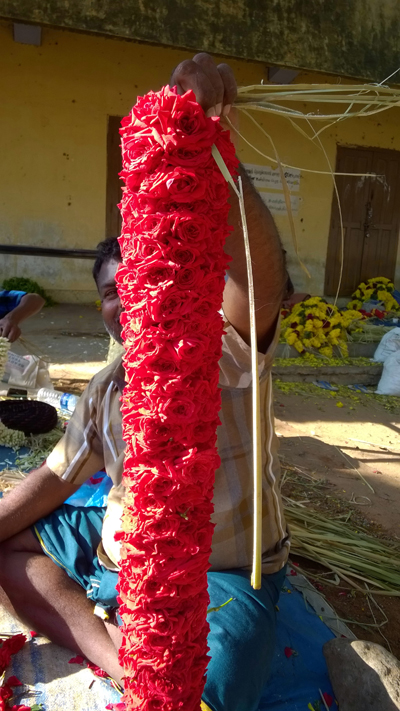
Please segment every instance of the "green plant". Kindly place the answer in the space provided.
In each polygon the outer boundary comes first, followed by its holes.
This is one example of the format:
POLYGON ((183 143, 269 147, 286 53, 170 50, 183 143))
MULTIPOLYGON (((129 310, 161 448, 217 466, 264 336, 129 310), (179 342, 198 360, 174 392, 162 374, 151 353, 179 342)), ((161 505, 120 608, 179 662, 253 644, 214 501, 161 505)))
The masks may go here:
POLYGON ((3 281, 2 289, 11 290, 23 291, 27 293, 35 293, 40 295, 45 301, 45 306, 52 306, 56 303, 39 284, 35 281, 28 278, 20 277, 12 277, 3 281))

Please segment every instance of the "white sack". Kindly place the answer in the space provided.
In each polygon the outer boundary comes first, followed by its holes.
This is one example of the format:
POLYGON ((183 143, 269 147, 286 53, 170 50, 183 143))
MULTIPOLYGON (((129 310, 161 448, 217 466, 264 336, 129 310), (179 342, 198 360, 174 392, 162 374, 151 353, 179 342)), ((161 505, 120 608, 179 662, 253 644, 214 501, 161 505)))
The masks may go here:
POLYGON ((377 394, 400 396, 400 349, 387 357, 384 363, 382 375, 376 391, 377 394))
POLYGON ((386 333, 382 338, 375 352, 374 356, 374 360, 378 362, 385 362, 387 357, 400 349, 400 327, 395 327, 386 333))

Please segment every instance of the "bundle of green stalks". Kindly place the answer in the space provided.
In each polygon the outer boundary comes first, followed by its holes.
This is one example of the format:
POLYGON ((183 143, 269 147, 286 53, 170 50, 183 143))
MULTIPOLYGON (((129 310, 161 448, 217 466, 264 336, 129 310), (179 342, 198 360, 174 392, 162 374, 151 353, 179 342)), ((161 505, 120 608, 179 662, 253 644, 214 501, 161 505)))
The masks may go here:
POLYGON ((284 115, 287 119, 293 118, 302 120, 307 123, 310 121, 327 122, 374 115, 399 105, 400 99, 400 90, 394 87, 372 84, 351 85, 341 84, 299 84, 286 85, 265 84, 239 87, 238 94, 235 104, 238 108, 254 110, 284 115), (302 111, 299 104, 308 104, 307 111, 302 111))
MULTIPOLYGON (((0 424, 0 443, 16 451, 17 455, 13 469, 6 468, 0 471, 0 492, 6 493, 20 483, 31 471, 40 467, 54 447, 63 435, 63 430, 61 426, 56 427, 50 432, 45 434, 34 436, 26 436, 21 432, 13 430, 9 430, 0 424), (23 453, 18 450, 22 447, 27 447, 29 452, 23 453)), ((5 464, 12 465, 6 460, 5 464)))
MULTIPOLYGON (((352 588, 364 593, 400 597, 400 548, 375 537, 346 521, 328 518, 326 514, 319 513, 293 501, 285 499, 285 515, 292 534, 291 553, 325 567, 352 588)), ((323 582, 330 582, 325 576, 323 582)))
POLYGON ((390 331, 392 327, 388 327, 379 325, 375 325, 367 322, 360 322, 357 325, 357 329, 349 334, 348 335, 348 340, 352 342, 368 343, 373 342, 379 343, 382 338, 386 333, 390 331))

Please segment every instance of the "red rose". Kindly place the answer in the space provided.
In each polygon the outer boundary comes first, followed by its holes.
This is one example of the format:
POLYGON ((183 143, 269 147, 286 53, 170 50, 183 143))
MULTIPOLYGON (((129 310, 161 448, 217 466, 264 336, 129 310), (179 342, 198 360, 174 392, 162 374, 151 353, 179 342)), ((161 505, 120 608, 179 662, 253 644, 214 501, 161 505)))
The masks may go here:
POLYGON ((210 149, 197 147, 192 144, 186 146, 179 146, 177 147, 171 142, 166 145, 166 160, 171 164, 181 166, 185 166, 204 169, 213 166, 214 160, 210 149))
POLYGON ((228 219, 229 211, 229 203, 225 202, 218 210, 209 211, 208 218, 210 223, 210 227, 215 235, 215 239, 218 239, 219 242, 223 244, 225 242, 226 238, 232 230, 234 228, 231 226, 225 227, 226 223, 228 219))
POLYGON ((137 425, 135 427, 137 440, 141 446, 147 449, 157 448, 159 446, 167 443, 182 434, 181 429, 176 425, 172 426, 163 422, 159 417, 138 417, 136 421, 137 425))
POLYGON ((194 246, 187 244, 183 245, 177 240, 170 240, 170 245, 168 253, 169 259, 177 265, 183 266, 196 265, 200 266, 202 262, 199 258, 200 253, 199 249, 194 246))
POLYGON ((205 240, 210 239, 211 233, 211 226, 208 217, 184 213, 181 215, 177 216, 171 226, 172 233, 177 239, 197 246, 201 249, 203 249, 205 240))
POLYGON ((193 310, 197 318, 201 319, 203 323, 208 321, 208 319, 212 317, 213 314, 215 314, 216 306, 213 302, 205 298, 203 298, 194 304, 193 310))
POLYGON ((135 223, 133 232, 140 237, 140 241, 149 239, 152 240, 157 239, 158 243, 162 240, 166 244, 171 233, 171 229, 173 221, 168 215, 160 214, 153 214, 151 215, 141 216, 135 223))
POLYGON ((207 480, 210 476, 210 472, 219 468, 220 464, 220 457, 214 449, 208 449, 198 452, 195 448, 183 453, 182 456, 177 457, 172 461, 166 461, 166 467, 171 475, 175 474, 181 479, 188 482, 197 481, 201 482, 207 480))
POLYGON ((176 340, 172 341, 172 346, 176 354, 177 359, 180 363, 188 361, 196 367, 199 360, 203 361, 205 355, 210 346, 210 338, 204 335, 192 336, 186 335, 176 340))
POLYGON ((124 262, 127 267, 133 271, 137 272, 140 267, 144 267, 148 260, 162 260, 165 258, 167 251, 167 240, 165 240, 165 246, 160 240, 152 239, 142 240, 136 245, 136 249, 125 253, 124 258, 124 262))
POLYGON ((148 300, 147 307, 150 316, 156 323, 172 317, 182 317, 191 312, 192 308, 192 300, 181 290, 173 286, 167 288, 162 292, 158 291, 154 296, 148 300))
POLYGON ((207 187, 204 180, 202 180, 196 171, 184 170, 177 168, 174 170, 164 171, 160 171, 147 176, 143 181, 141 185, 141 192, 138 197, 140 200, 146 194, 150 197, 172 200, 177 203, 186 203, 203 199, 206 193, 207 187))
POLYGON ((206 148, 210 149, 215 140, 217 131, 216 126, 217 121, 206 117, 203 110, 196 101, 194 93, 190 91, 182 96, 176 96, 175 102, 172 110, 159 112, 159 116, 164 139, 165 145, 171 144, 177 147, 188 147, 194 144, 199 148, 206 148))
POLYGON ((215 412, 219 410, 221 405, 221 394, 219 390, 210 400, 205 400, 202 405, 199 409, 198 416, 200 421, 215 421, 215 412))
POLYGON ((180 394, 173 397, 157 400, 157 409, 161 417, 173 422, 190 422, 197 414, 197 410, 196 405, 191 398, 186 395, 180 394))
POLYGON ((152 144, 149 139, 141 140, 134 136, 122 132, 122 149, 124 158, 123 163, 124 170, 119 174, 123 177, 135 172, 146 173, 153 172, 161 163, 164 153, 161 146, 152 144))
POLYGON ((204 284, 205 274, 201 268, 186 267, 186 268, 183 267, 176 271, 176 276, 175 281, 176 285, 183 289, 188 290, 200 289, 203 282, 204 284))

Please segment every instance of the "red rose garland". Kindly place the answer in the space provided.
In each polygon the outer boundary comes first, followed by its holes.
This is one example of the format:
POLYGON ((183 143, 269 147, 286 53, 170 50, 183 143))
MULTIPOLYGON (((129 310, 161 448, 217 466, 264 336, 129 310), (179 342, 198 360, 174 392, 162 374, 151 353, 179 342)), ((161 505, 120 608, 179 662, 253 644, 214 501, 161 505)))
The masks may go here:
POLYGON ((223 322, 220 315, 227 259, 223 249, 228 232, 228 186, 210 152, 215 143, 232 174, 238 165, 228 133, 221 129, 218 119, 206 117, 191 91, 180 97, 168 87, 142 97, 121 124, 123 176, 126 185, 121 204, 123 223, 120 241, 123 260, 116 278, 125 312, 122 317, 125 355, 126 386, 122 400, 123 428, 126 450, 124 470, 125 502, 121 534, 120 610, 124 639, 119 660, 125 671, 125 701, 128 709, 151 711, 199 711, 208 660, 207 575, 213 530, 211 521, 214 474, 220 463, 216 448, 216 429, 219 423, 220 393, 218 387, 223 322))

